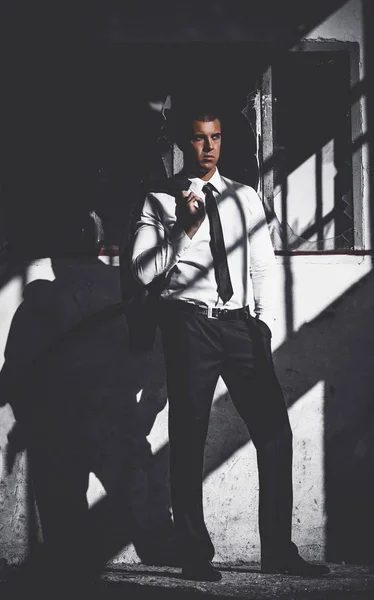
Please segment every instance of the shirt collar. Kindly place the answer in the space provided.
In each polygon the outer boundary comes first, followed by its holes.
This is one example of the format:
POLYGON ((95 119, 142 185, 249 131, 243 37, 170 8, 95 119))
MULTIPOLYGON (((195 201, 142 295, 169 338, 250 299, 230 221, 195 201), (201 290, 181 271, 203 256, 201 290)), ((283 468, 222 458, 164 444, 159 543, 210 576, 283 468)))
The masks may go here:
MULTIPOLYGON (((207 182, 195 176, 192 176, 188 174, 187 175, 191 182, 191 189, 198 195, 202 193, 202 189, 207 182)), ((209 181, 218 193, 221 194, 223 190, 223 183, 221 177, 217 168, 209 181)))

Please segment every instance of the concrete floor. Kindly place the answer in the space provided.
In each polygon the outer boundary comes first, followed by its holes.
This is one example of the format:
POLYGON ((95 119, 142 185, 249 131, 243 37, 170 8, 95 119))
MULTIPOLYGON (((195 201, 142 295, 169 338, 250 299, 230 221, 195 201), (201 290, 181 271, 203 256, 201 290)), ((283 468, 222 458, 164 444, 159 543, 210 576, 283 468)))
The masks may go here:
POLYGON ((49 599, 62 598, 69 600, 76 598, 96 600, 134 600, 181 600, 198 599, 211 600, 215 599, 278 600, 299 600, 310 599, 317 600, 374 599, 374 568, 365 566, 330 565, 332 573, 319 578, 306 578, 286 576, 260 575, 258 565, 231 566, 217 565, 222 569, 223 579, 216 583, 201 583, 182 580, 178 569, 167 567, 153 567, 141 565, 123 565, 106 570, 98 581, 88 587, 81 588, 61 573, 61 580, 53 582, 52 586, 35 596, 28 585, 16 585, 4 580, 0 584, 0 596, 2 600, 16 600, 30 596, 49 599))

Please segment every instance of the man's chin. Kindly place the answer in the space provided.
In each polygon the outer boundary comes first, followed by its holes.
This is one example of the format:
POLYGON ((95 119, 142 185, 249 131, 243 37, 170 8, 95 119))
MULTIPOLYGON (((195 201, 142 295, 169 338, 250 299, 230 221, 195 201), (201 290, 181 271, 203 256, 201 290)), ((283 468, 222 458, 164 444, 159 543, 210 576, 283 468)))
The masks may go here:
POLYGON ((214 171, 216 167, 216 163, 214 161, 210 161, 208 162, 200 163, 199 168, 199 170, 202 175, 206 175, 211 172, 215 172, 214 171))

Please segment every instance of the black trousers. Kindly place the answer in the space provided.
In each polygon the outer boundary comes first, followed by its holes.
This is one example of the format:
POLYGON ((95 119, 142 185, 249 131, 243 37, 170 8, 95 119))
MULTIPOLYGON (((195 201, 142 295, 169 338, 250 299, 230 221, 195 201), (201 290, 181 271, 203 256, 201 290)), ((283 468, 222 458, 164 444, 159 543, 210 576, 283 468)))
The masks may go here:
POLYGON ((291 534, 292 506, 292 435, 283 394, 274 369, 271 351, 271 333, 266 324, 251 317, 240 321, 226 321, 210 318, 190 311, 184 302, 162 301, 160 308, 160 321, 166 365, 169 406, 170 471, 172 504, 175 527, 179 536, 184 561, 213 558, 215 551, 204 521, 202 487, 204 451, 213 396, 219 376, 223 378, 235 407, 246 424, 256 449, 259 475, 259 525, 262 561, 283 558, 292 551, 291 534))

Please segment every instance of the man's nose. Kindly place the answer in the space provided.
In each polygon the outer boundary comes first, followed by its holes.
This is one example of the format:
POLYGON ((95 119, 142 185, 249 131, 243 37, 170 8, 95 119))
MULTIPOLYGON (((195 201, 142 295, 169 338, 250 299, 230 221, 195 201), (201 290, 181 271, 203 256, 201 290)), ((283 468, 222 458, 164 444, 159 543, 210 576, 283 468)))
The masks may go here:
POLYGON ((205 143, 205 150, 212 150, 213 148, 213 142, 211 138, 206 138, 205 143))

